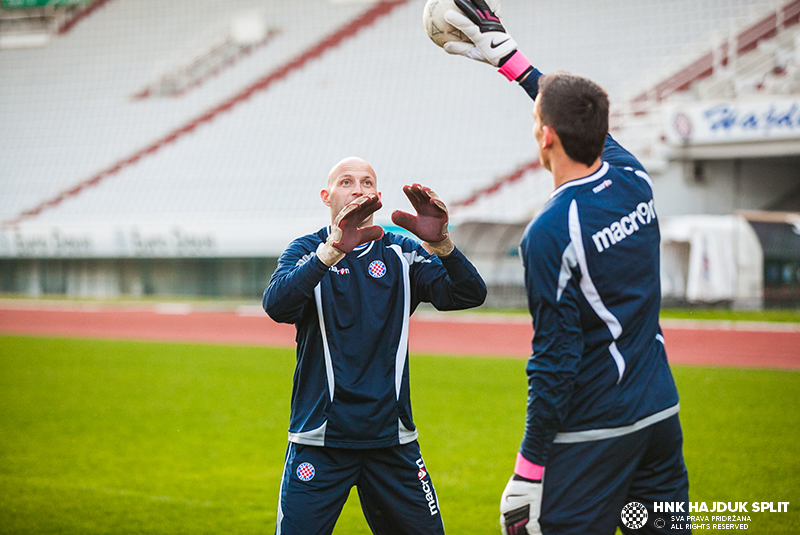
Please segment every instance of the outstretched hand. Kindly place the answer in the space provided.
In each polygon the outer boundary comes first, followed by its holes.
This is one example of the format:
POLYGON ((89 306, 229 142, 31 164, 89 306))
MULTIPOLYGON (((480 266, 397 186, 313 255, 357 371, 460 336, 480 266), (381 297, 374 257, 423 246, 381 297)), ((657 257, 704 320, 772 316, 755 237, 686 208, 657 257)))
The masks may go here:
POLYGON ((472 42, 452 41, 445 43, 443 47, 447 53, 458 55, 463 55, 472 59, 499 66, 500 60, 511 53, 516 49, 516 44, 507 33, 500 20, 499 16, 500 0, 454 0, 458 10, 450 10, 445 13, 445 21, 464 33, 472 42))
POLYGON ((331 232, 326 242, 318 252, 320 259, 328 266, 333 265, 345 255, 360 245, 379 239, 383 236, 383 229, 379 226, 375 225, 363 227, 360 225, 376 211, 381 208, 382 204, 378 196, 374 194, 370 194, 359 197, 345 206, 336 217, 331 227, 331 232))
POLYGON ((382 204, 378 196, 374 194, 368 194, 360 197, 345 206, 339 213, 334 221, 329 239, 332 246, 345 253, 351 252, 355 247, 383 237, 383 230, 380 226, 374 225, 366 227, 359 227, 365 220, 376 211, 381 208, 382 204))
POLYGON ((521 81, 532 69, 531 64, 519 50, 517 44, 507 32, 499 17, 500 0, 453 0, 459 10, 448 10, 444 17, 446 21, 466 35, 473 42, 452 41, 445 43, 443 47, 449 54, 460 55, 498 67, 500 73, 510 80, 521 81))
POLYGON ((453 250, 454 246, 449 237, 448 228, 449 216, 446 206, 430 188, 416 183, 404 186, 403 191, 411 203, 417 214, 415 215, 398 210, 392 214, 392 221, 397 225, 410 231, 428 245, 432 252, 439 256, 445 256, 453 250))

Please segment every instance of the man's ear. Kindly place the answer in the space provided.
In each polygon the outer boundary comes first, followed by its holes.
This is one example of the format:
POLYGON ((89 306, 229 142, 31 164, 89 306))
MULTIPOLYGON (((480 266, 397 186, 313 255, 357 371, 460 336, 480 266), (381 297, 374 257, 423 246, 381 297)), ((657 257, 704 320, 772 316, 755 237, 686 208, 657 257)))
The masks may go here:
POLYGON ((326 206, 330 207, 330 198, 329 193, 326 189, 322 189, 320 192, 320 196, 322 201, 326 206))
POLYGON ((554 130, 550 127, 545 125, 542 128, 541 149, 547 149, 552 147, 555 142, 556 138, 556 134, 554 130))

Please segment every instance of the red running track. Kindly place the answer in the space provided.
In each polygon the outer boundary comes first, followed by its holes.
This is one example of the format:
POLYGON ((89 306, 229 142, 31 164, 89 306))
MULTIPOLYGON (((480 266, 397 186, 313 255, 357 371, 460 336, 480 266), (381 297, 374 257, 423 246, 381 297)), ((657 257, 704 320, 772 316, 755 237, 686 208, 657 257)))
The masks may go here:
MULTIPOLYGON (((282 347, 294 347, 294 326, 275 323, 252 306, 242 311, 192 311, 188 305, 157 305, 145 307, 114 307, 95 305, 41 305, 36 303, 12 301, 0 304, 0 333, 11 334, 101 338, 113 339, 235 344, 282 347)), ((800 370, 800 326, 731 324, 714 325, 678 322, 663 328, 670 361, 679 364, 786 369, 800 370)), ((410 351, 415 353, 528 358, 532 326, 524 317, 502 317, 485 315, 437 314, 422 313, 413 317, 410 326, 410 351)))

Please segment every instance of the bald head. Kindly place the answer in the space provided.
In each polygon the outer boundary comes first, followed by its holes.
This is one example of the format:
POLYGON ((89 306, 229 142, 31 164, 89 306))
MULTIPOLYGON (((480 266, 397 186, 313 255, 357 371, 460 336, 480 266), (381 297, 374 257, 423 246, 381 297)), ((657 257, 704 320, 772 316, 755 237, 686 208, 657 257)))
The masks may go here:
MULTIPOLYGON (((321 199, 325 205, 330 207, 332 222, 344 206, 361 196, 373 193, 380 197, 380 192, 377 191, 377 182, 376 173, 369 163, 359 157, 352 156, 343 159, 333 166, 329 173, 327 181, 327 187, 320 192, 321 199)), ((371 224, 371 218, 367 224, 371 224)))
POLYGON ((351 156, 343 159, 333 166, 329 173, 327 183, 328 190, 332 187, 338 177, 345 174, 360 173, 370 175, 375 182, 376 178, 376 174, 370 164, 360 157, 355 156, 351 156))

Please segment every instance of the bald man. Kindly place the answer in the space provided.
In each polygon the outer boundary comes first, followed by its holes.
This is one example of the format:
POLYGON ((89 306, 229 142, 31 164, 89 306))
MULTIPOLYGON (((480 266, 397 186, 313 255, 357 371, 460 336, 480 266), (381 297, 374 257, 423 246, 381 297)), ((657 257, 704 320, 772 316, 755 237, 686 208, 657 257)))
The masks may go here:
POLYGON ((301 535, 330 534, 352 487, 356 485, 365 517, 374 534, 444 534, 438 503, 428 470, 422 458, 410 405, 408 354, 408 319, 421 302, 430 302, 439 310, 465 309, 483 304, 487 288, 475 268, 455 246, 448 234, 448 214, 444 203, 428 188, 414 183, 403 188, 417 214, 395 211, 392 220, 418 237, 422 244, 373 225, 373 215, 381 206, 375 170, 362 158, 350 157, 335 164, 319 197, 331 212, 331 225, 293 241, 283 254, 264 294, 263 307, 273 320, 297 326, 297 364, 294 376, 288 446, 280 491, 276 534, 301 535))

